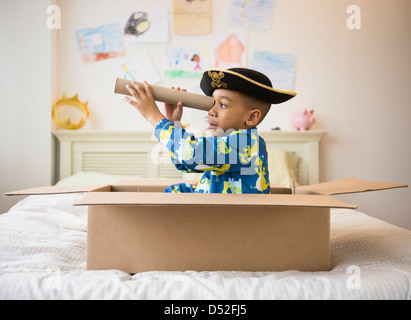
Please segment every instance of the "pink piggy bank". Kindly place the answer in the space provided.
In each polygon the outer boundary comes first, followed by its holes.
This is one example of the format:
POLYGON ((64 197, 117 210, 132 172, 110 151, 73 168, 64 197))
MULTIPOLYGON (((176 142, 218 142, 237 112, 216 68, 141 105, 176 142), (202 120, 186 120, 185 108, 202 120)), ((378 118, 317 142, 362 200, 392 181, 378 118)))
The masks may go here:
POLYGON ((294 113, 293 114, 291 118, 291 123, 293 127, 297 130, 309 130, 312 125, 315 121, 315 119, 313 116, 314 110, 308 110, 306 109, 302 111, 298 111, 294 113))

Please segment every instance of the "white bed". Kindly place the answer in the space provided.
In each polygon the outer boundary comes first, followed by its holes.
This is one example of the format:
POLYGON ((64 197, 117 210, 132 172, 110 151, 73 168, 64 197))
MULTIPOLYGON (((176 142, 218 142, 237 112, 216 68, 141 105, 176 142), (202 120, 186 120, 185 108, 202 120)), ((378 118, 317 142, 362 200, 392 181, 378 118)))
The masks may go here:
POLYGON ((96 271, 86 271, 86 252, 87 208, 71 206, 83 195, 79 194, 30 196, 21 201, 7 213, 0 216, 0 299, 214 299, 410 299, 411 265, 411 231, 396 227, 357 211, 333 208, 331 216, 331 272, 301 272, 292 270, 284 272, 165 272, 148 272, 132 275, 118 270, 96 271))
MULTIPOLYGON (((293 270, 282 272, 197 272, 193 271, 177 272, 146 272, 133 275, 118 270, 86 271, 87 207, 71 206, 85 194, 29 196, 25 198, 0 217, 0 299, 208 299, 395 299, 411 299, 411 231, 396 227, 356 210, 331 209, 331 272, 301 272, 293 270)), ((85 134, 77 133, 60 133, 61 144, 58 149, 60 159, 67 159, 57 163, 60 169, 60 185, 85 184, 108 184, 127 177, 136 178, 115 170, 122 166, 124 153, 128 157, 130 152, 143 154, 149 150, 147 142, 137 145, 133 138, 125 134, 110 136, 106 134, 85 134), (115 172, 97 172, 106 153, 111 153, 119 164, 111 164, 106 168, 115 172), (84 160, 90 159, 94 152, 97 167, 84 160), (84 173, 84 162, 92 169, 84 173)), ((294 175, 304 182, 315 183, 318 178, 318 147, 322 134, 314 133, 272 133, 267 144, 271 150, 283 150, 288 155, 297 155, 301 158, 295 169, 282 174, 287 178, 294 175)), ((291 164, 281 152, 278 160, 286 167, 291 164)), ((158 174, 157 178, 169 178, 158 174)))

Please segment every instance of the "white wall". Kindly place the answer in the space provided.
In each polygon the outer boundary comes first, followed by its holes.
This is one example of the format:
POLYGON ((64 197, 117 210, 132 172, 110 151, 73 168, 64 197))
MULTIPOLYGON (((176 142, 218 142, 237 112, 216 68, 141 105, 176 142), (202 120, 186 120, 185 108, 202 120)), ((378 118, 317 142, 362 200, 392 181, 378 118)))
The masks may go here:
MULTIPOLYGON (((255 49, 294 54, 298 57, 295 86, 298 96, 286 104, 274 108, 259 129, 266 130, 278 125, 285 130, 291 129, 289 119, 292 112, 306 107, 314 108, 317 121, 312 130, 327 130, 328 134, 321 144, 321 161, 320 180, 325 181, 353 176, 365 179, 411 183, 411 175, 408 162, 410 157, 411 111, 407 94, 410 89, 411 61, 410 21, 408 17, 411 7, 410 0, 333 0, 277 0, 272 28, 268 31, 249 29, 249 52, 255 49), (346 10, 351 3, 361 7, 362 19, 362 30, 348 30, 346 26, 347 15, 346 10)), ((164 69, 165 44, 138 44, 126 43, 127 57, 108 60, 86 65, 81 63, 74 35, 76 30, 122 20, 123 9, 165 6, 169 9, 171 31, 172 0, 166 0, 109 0, 60 0, 62 19, 62 29, 58 31, 57 83, 53 93, 53 102, 65 92, 69 95, 79 93, 80 101, 88 100, 91 114, 90 118, 83 130, 151 130, 150 126, 127 104, 113 94, 113 70, 130 56, 143 50, 147 51, 161 74, 164 69)), ((360 210, 397 225, 411 229, 411 218, 409 212, 411 204, 411 189, 401 189, 340 197, 346 201, 358 204, 360 210)), ((213 29, 228 25, 226 17, 229 0, 213 0, 213 29)), ((200 41, 212 44, 213 36, 190 37, 174 36, 170 31, 170 42, 200 41)), ((202 112, 189 110, 182 120, 192 123, 200 123, 203 116, 202 112)), ((190 89, 196 82, 180 79, 173 82, 165 78, 161 85, 181 85, 190 89)), ((38 69, 48 68, 36 62, 33 66, 25 65, 24 71, 28 68, 30 77, 38 79, 38 69)), ((30 26, 30 31, 40 41, 47 42, 43 28, 30 26)), ((24 140, 26 133, 14 128, 14 137, 9 130, 1 129, 13 140, 24 140)), ((44 7, 33 9, 30 19, 42 21, 44 7)), ((39 113, 31 117, 38 123, 49 121, 49 110, 42 117, 39 113)), ((21 95, 15 83, 7 105, 15 103, 13 97, 21 95)), ((21 182, 38 172, 34 170, 28 174, 15 174, 21 182)), ((6 61, 21 61, 11 52, 6 52, 6 61)), ((14 20, 21 16, 15 9, 9 19, 14 20)), ((44 132, 43 144, 50 143, 44 132)), ((1 170, 7 170, 2 159, 1 170)), ((19 150, 27 155, 33 151, 19 150)), ((3 139, 9 148, 12 143, 3 139)), ((44 89, 41 99, 45 99, 46 93, 44 89)), ((20 128, 30 128, 20 123, 20 128)), ((17 124, 18 114, 13 115, 17 124)), ((21 73, 8 72, 14 76, 21 73)), ((28 179, 27 184, 36 181, 28 179)))
POLYGON ((48 0, 0 0, 0 37, 1 41, 0 60, 0 118, 2 122, 0 129, 0 213, 6 212, 19 198, 7 198, 2 194, 5 192, 43 185, 49 185, 51 181, 51 136, 50 132, 51 80, 51 49, 50 32, 46 26, 47 15, 46 10, 49 4, 48 0))

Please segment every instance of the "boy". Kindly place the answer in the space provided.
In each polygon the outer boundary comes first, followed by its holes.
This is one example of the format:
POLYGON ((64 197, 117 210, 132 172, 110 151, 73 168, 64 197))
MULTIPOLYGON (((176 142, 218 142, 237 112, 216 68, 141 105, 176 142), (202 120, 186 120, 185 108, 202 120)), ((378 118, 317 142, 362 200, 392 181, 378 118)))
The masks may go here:
POLYGON ((196 138, 174 123, 180 121, 182 116, 182 102, 175 105, 165 104, 166 118, 159 110, 153 98, 150 85, 145 82, 145 90, 133 81, 134 87, 126 86, 136 100, 125 99, 132 105, 155 127, 155 135, 160 142, 167 147, 177 169, 187 172, 205 172, 197 186, 183 183, 171 186, 164 191, 169 192, 226 193, 270 193, 269 176, 267 164, 267 152, 265 142, 258 134, 256 127, 264 118, 268 112, 272 104, 282 103, 294 97, 297 93, 287 90, 277 90, 273 88, 270 80, 263 74, 254 70, 243 68, 232 68, 227 70, 221 70, 215 69, 204 72, 200 85, 205 94, 214 98, 215 103, 208 113, 209 126, 212 136, 196 138))

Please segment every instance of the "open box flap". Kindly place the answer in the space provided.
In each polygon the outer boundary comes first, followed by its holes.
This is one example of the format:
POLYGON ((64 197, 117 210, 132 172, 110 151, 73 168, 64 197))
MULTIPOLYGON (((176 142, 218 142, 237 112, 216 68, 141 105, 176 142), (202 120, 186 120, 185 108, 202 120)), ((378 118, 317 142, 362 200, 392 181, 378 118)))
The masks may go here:
POLYGON ((195 184, 195 182, 191 180, 180 180, 159 179, 155 180, 121 180, 116 182, 113 187, 116 191, 127 192, 127 191, 134 192, 162 192, 171 185, 179 183, 186 183, 195 184))
POLYGON ((152 180, 148 179, 147 180, 141 179, 139 180, 120 180, 115 183, 115 185, 134 186, 165 186, 165 187, 169 186, 173 184, 182 183, 190 183, 192 184, 196 182, 192 180, 174 179, 156 179, 152 180))
POLYGON ((18 196, 39 195, 63 194, 74 193, 78 193, 94 191, 110 191, 112 187, 108 185, 106 186, 46 186, 27 189, 11 192, 5 193, 6 196, 18 196))
POLYGON ((343 208, 355 209, 357 206, 349 204, 327 195, 301 195, 279 194, 266 194, 262 196, 258 194, 210 194, 194 193, 186 194, 138 192, 91 192, 74 205, 84 205, 88 206, 97 205, 131 205, 154 206, 172 206, 179 205, 184 206, 191 205, 214 206, 249 206, 253 207, 264 206, 299 207, 343 208))
POLYGON ((372 191, 389 189, 396 188, 408 187, 408 185, 396 183, 361 180, 354 178, 345 179, 328 182, 298 187, 295 189, 297 194, 312 194, 331 195, 344 194, 365 192, 372 191))

